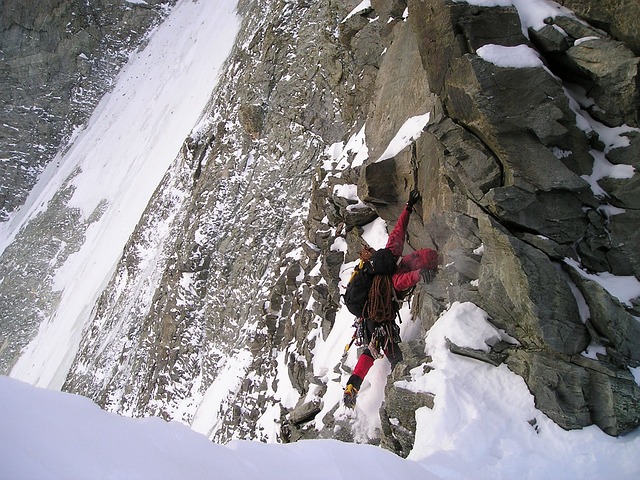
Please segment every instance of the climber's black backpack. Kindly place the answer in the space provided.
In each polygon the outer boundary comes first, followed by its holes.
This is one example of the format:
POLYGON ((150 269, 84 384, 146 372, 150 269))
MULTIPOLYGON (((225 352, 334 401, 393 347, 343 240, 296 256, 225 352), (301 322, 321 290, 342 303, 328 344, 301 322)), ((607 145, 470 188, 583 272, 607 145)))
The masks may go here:
POLYGON ((367 301, 370 289, 375 275, 380 274, 393 274, 396 269, 396 259, 389 249, 384 248, 376 251, 372 249, 365 249, 361 254, 360 264, 356 266, 343 296, 344 302, 348 310, 358 318, 362 317, 363 310, 367 301))

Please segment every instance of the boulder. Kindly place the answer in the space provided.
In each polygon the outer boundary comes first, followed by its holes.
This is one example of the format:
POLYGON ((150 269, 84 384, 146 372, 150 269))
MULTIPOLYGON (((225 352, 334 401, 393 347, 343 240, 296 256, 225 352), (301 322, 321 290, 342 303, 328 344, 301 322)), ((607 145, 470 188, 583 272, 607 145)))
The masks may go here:
POLYGON ((616 126, 622 123, 627 123, 634 126, 638 125, 638 109, 640 102, 637 89, 638 81, 638 65, 640 60, 622 43, 607 39, 591 39, 574 45, 566 51, 567 66, 575 75, 574 79, 587 90, 587 95, 595 100, 597 107, 590 110, 591 115, 602 122, 610 126, 616 126))
POLYGON ((312 402, 303 403, 297 406, 289 415, 289 422, 294 425, 299 425, 314 419, 317 414, 321 411, 322 407, 321 403, 317 401, 310 401, 312 402))
POLYGON ((433 408, 434 404, 434 395, 427 392, 415 392, 404 388, 397 382, 403 380, 411 380, 410 371, 428 361, 426 357, 424 341, 422 339, 399 343, 404 357, 402 361, 397 364, 388 381, 385 390, 385 399, 380 409, 381 425, 382 430, 381 445, 403 457, 407 456, 413 447, 417 424, 415 416, 415 411, 422 407, 433 408))
POLYGON ((640 132, 636 130, 623 134, 629 139, 629 145, 621 147, 613 148, 606 153, 606 156, 609 161, 614 164, 625 164, 634 166, 636 170, 640 169, 640 132))
POLYGON ((337 196, 328 197, 326 208, 326 212, 331 225, 337 226, 344 223, 348 231, 354 227, 364 226, 377 218, 377 213, 370 207, 358 203, 357 201, 337 196))
POLYGON ((605 177, 599 180, 598 183, 607 193, 611 197, 610 202, 613 205, 620 208, 635 208, 640 205, 640 176, 636 174, 630 178, 620 179, 605 177))
POLYGON ((479 283, 480 305, 491 317, 492 322, 520 341, 525 347, 534 349, 549 348, 560 353, 572 355, 584 351, 589 342, 588 332, 581 320, 575 298, 568 284, 561 275, 555 265, 544 254, 507 233, 495 220, 485 216, 479 219, 480 233, 484 246, 484 252, 481 263, 479 283))
POLYGON ((572 43, 576 40, 591 37, 605 38, 607 36, 605 32, 592 26, 585 22, 581 21, 577 18, 565 15, 559 15, 552 18, 548 18, 546 21, 551 24, 555 25, 559 28, 561 32, 567 35, 569 42, 572 43))
POLYGON ((545 56, 553 59, 565 53, 570 47, 571 43, 565 32, 558 28, 551 25, 547 25, 539 30, 529 29, 529 34, 532 41, 535 45, 545 56))
POLYGON ((519 15, 515 7, 486 7, 470 5, 464 5, 455 11, 459 16, 453 20, 459 27, 469 52, 475 53, 478 48, 488 44, 493 44, 505 46, 514 46, 525 43, 527 40, 522 31, 519 15))
POLYGON ((390 204, 395 205, 399 201, 396 185, 397 178, 396 171, 396 161, 392 158, 380 162, 367 164, 363 169, 360 181, 358 185, 358 197, 365 202, 381 205, 390 204))
POLYGON ((376 14, 377 15, 386 22, 390 22, 393 19, 401 19, 407 7, 406 0, 372 0, 371 5, 376 14))
POLYGON ((512 46, 527 42, 522 34, 519 17, 514 7, 481 7, 461 2, 454 2, 439 0, 408 0, 408 5, 410 13, 409 22, 418 39, 418 46, 423 65, 427 74, 431 91, 439 95, 444 92, 451 66, 452 60, 470 52, 474 53, 481 46, 488 44, 512 46))
MULTIPOLYGON (((638 278, 640 278, 640 241, 640 230, 637 228, 640 223, 640 211, 631 209, 627 209, 624 214, 611 216, 607 228, 609 234, 610 244, 611 248, 606 252, 606 256, 610 271, 617 275, 634 275, 638 278)), ((637 173, 634 177, 638 177, 637 173)))
POLYGON ((560 244, 571 244, 583 236, 589 223, 589 218, 582 209, 583 204, 576 196, 565 190, 532 193, 517 187, 513 186, 492 189, 487 195, 487 209, 500 220, 527 230, 537 232, 560 244))
POLYGON ((536 407, 565 429, 574 429, 596 424, 607 434, 615 436, 627 433, 640 425, 640 388, 630 373, 603 366, 600 362, 579 356, 571 361, 565 358, 551 356, 544 352, 518 350, 508 355, 506 363, 511 370, 522 376, 535 398, 536 407))
POLYGON ((473 135, 447 117, 440 117, 439 121, 431 123, 428 128, 428 133, 433 134, 442 145, 445 167, 445 174, 461 189, 465 196, 481 204, 486 205, 485 195, 492 189, 501 185, 502 177, 501 166, 493 154, 473 135))
POLYGON ((586 154, 590 148, 584 133, 577 128, 575 114, 570 108, 561 84, 543 68, 508 68, 496 66, 475 55, 466 55, 452 61, 446 96, 444 103, 451 117, 473 131, 497 157, 504 169, 504 184, 519 186, 530 191, 562 188, 574 190, 584 190, 585 182, 578 176, 591 173, 593 161, 586 154), (551 152, 553 148, 573 153, 567 157, 559 159, 551 152), (555 175, 547 175, 548 171, 555 171, 555 175))
POLYGON ((254 139, 259 138, 261 132, 263 127, 265 112, 264 105, 260 104, 248 104, 244 103, 239 107, 238 116, 238 120, 248 135, 254 139))

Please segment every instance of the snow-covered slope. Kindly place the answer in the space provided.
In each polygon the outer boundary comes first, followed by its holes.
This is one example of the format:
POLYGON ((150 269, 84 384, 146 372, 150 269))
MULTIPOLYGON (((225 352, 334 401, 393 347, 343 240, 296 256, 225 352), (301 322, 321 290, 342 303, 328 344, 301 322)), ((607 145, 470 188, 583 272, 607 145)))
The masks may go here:
POLYGON ((0 478, 19 480, 52 480, 129 478, 134 479, 185 479, 192 480, 205 478, 236 479, 351 479, 355 472, 373 479, 380 475, 401 479, 437 479, 414 462, 401 459, 393 454, 372 446, 347 444, 330 440, 281 445, 236 440, 225 446, 212 443, 205 437, 176 422, 168 423, 157 418, 129 419, 104 412, 85 398, 36 388, 6 377, 0 377, 0 426, 3 432, 0 442, 0 478))
POLYGON ((170 15, 150 36, 149 42, 143 50, 134 53, 119 75, 112 91, 102 99, 85 128, 77 133, 68 148, 44 174, 26 204, 3 228, 0 250, 4 251, 3 264, 8 271, 4 291, 28 284, 33 296, 23 293, 0 295, 6 316, 3 331, 9 348, 3 352, 7 362, 30 341, 12 371, 12 376, 40 386, 60 388, 76 353, 81 336, 96 300, 107 283, 127 241, 151 197, 190 131, 194 128, 216 85, 218 74, 234 43, 239 24, 234 0, 211 2, 180 1, 170 15), (22 270, 11 269, 16 261, 30 265, 22 270))

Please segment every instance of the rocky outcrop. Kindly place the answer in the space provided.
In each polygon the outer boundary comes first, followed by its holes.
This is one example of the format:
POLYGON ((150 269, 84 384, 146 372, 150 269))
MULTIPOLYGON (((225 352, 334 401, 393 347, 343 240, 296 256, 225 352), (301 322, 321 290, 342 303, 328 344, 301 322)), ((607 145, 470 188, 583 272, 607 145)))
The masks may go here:
MULTIPOLYGON (((635 174, 616 179, 594 174, 594 163, 603 158, 615 165, 637 165, 637 59, 630 44, 572 17, 548 18, 546 27, 523 34, 516 8, 478 7, 459 2, 409 0, 407 21, 395 25, 380 66, 366 121, 368 160, 363 166, 344 171, 357 178, 359 197, 392 225, 412 187, 417 186, 422 194, 418 221, 412 219, 408 241, 412 248, 437 247, 443 265, 435 282, 417 287, 412 308, 426 332, 448 303, 471 300, 490 314, 490 321, 520 342, 494 355, 478 354, 471 357, 494 364, 503 362, 526 380, 539 409, 567 430, 595 424, 611 435, 625 434, 640 425, 639 388, 627 368, 637 366, 636 342, 639 325, 633 301, 624 305, 586 272, 640 277, 637 261, 637 233, 621 225, 633 225, 637 210, 635 174), (387 160, 376 162, 404 120, 430 111, 430 121, 415 144, 387 160), (534 48, 541 61, 521 68, 497 65, 482 57, 481 46, 534 48), (605 346, 608 354, 588 359, 584 353, 589 345, 605 346), (628 147, 616 147, 607 126, 624 133, 618 140, 628 147), (612 207, 623 209, 621 215, 609 215, 612 207), (582 95, 576 93, 575 84, 582 86, 582 95)), ((380 416, 382 445, 406 456, 412 445, 415 423, 412 411, 433 401, 395 387, 407 366, 400 366, 390 375, 380 416)), ((320 256, 333 264, 330 248, 339 237, 349 238, 346 256, 353 261, 361 241, 357 222, 348 223, 343 209, 328 217, 330 229, 321 224, 322 205, 335 203, 330 188, 315 191, 307 238, 319 248, 320 256), (319 231, 325 231, 322 242, 316 242, 319 231)), ((330 291, 338 287, 337 270, 327 269, 324 276, 330 291)), ((415 366, 428 362, 425 358, 408 344, 415 366)))
POLYGON ((549 58, 549 65, 561 78, 581 86, 585 89, 587 96, 595 101, 594 108, 589 109, 590 115, 602 122, 612 126, 627 122, 631 125, 638 125, 638 59, 628 46, 612 39, 602 31, 587 26, 571 17, 560 16, 549 20, 549 25, 538 31, 531 29, 530 38, 549 58))

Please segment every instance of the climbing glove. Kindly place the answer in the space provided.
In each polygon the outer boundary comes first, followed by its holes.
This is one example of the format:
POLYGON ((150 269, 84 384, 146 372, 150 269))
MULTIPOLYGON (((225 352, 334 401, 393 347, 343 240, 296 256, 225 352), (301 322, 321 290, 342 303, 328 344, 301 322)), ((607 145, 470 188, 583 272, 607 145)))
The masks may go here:
POLYGON ((419 201, 421 197, 419 192, 416 188, 410 192, 409 197, 407 204, 408 208, 412 211, 413 210, 413 206, 419 201))
POLYGON ((421 280, 425 283, 431 283, 434 279, 436 275, 436 270, 434 269, 429 269, 425 268, 420 271, 420 276, 421 280))

